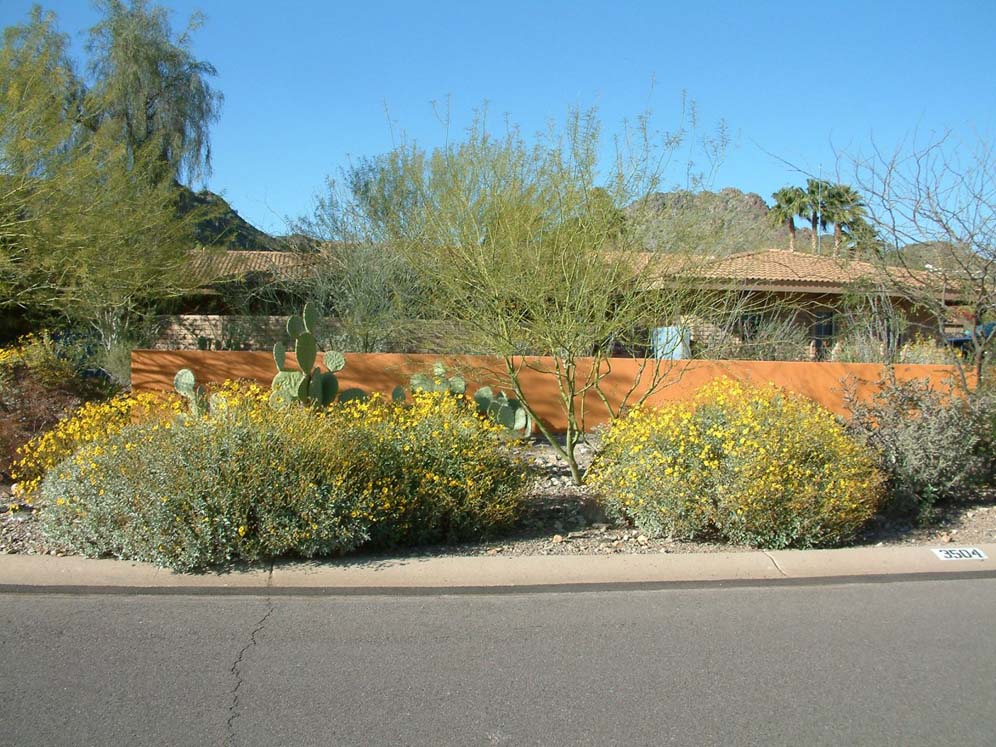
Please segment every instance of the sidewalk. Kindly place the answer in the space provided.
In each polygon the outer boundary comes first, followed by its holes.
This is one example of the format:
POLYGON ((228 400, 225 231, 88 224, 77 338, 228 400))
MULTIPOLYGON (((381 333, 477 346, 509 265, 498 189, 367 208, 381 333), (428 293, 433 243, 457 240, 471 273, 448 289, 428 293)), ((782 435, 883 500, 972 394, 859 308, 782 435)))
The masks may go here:
POLYGON ((587 556, 445 557, 284 562, 268 567, 215 574, 185 575, 136 562, 72 557, 0 555, 0 591, 113 591, 253 593, 354 593, 565 590, 627 585, 644 586, 735 584, 766 582, 816 582, 822 580, 879 580, 891 577, 930 578, 948 575, 996 576, 996 543, 977 546, 988 558, 943 560, 925 546, 733 553, 587 556))

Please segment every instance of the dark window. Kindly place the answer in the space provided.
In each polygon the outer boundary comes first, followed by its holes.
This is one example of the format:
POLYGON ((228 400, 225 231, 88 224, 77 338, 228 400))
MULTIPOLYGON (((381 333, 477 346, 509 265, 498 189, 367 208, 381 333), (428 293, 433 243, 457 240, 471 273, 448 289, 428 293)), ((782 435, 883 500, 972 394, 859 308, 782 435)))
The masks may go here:
POLYGON ((814 313, 814 320, 811 327, 811 337, 815 343, 817 358, 823 359, 831 346, 834 333, 834 315, 833 311, 828 310, 826 311, 819 311, 814 313))
POLYGON ((740 329, 740 337, 743 342, 749 342, 755 339, 761 327, 763 317, 759 314, 745 314, 740 317, 739 323, 740 329))

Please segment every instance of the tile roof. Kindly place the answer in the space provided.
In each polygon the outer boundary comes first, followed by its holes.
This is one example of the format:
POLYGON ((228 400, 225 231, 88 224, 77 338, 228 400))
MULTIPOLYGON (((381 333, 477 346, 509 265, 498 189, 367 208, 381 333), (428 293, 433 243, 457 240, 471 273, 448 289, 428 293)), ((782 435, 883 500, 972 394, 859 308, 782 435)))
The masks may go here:
POLYGON ((656 283, 661 283, 666 276, 678 276, 688 280, 711 281, 721 285, 736 285, 745 287, 772 288, 813 292, 842 293, 856 283, 867 282, 893 288, 899 283, 924 288, 933 284, 931 274, 924 272, 913 272, 897 267, 890 268, 862 261, 795 251, 771 249, 741 253, 719 258, 667 257, 656 257, 653 253, 641 252, 636 266, 658 266, 656 283))
MULTIPOLYGON (((869 282, 890 289, 902 284, 919 288, 928 288, 936 283, 930 273, 911 271, 896 267, 885 267, 862 261, 796 251, 772 249, 740 253, 719 258, 644 252, 630 253, 635 271, 650 269, 651 287, 658 286, 676 276, 692 282, 702 282, 723 287, 837 294, 844 293, 856 283, 869 282)), ((264 274, 275 280, 290 280, 305 277, 321 259, 321 255, 286 251, 260 251, 238 250, 222 251, 192 250, 188 270, 191 284, 201 287, 222 281, 239 279, 251 274, 264 274)), ((950 290, 946 296, 954 297, 950 290)))
POLYGON ((241 279, 251 274, 269 275, 272 279, 287 280, 304 277, 319 260, 320 255, 281 251, 261 251, 239 250, 218 251, 208 250, 195 250, 190 252, 190 261, 187 268, 189 282, 193 285, 204 286, 218 282, 241 279))
POLYGON ((839 286, 864 279, 875 280, 883 278, 881 269, 867 262, 850 260, 830 256, 783 250, 767 250, 736 254, 713 261, 701 268, 701 278, 765 281, 785 283, 824 284, 839 286))

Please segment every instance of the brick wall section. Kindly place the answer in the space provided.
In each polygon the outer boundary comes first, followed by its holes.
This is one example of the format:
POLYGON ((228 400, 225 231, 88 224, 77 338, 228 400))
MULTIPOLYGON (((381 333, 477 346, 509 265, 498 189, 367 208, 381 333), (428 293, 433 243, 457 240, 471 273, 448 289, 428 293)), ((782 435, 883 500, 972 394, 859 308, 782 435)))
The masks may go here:
MULTIPOLYGON (((877 383, 886 373, 883 365, 828 362, 780 362, 692 360, 674 362, 667 371, 667 384, 649 399, 650 405, 686 398, 709 381, 722 376, 761 384, 770 382, 808 397, 839 414, 847 414, 843 403, 846 384, 852 382, 861 398, 869 398, 878 388, 877 383)), ((268 385, 276 371, 270 352, 225 352, 136 350, 132 355, 132 386, 135 391, 171 390, 173 377, 179 368, 191 368, 201 384, 245 377, 268 385)), ((483 356, 444 356, 417 354, 346 354, 346 367, 339 375, 342 388, 356 386, 388 395, 397 384, 407 388, 411 374, 431 371, 434 362, 442 360, 450 372, 464 374, 471 392, 480 386, 500 384, 504 364, 499 359, 483 356)), ((521 381, 540 418, 555 430, 566 428, 555 380, 548 372, 553 362, 551 358, 529 358, 529 367, 522 369, 521 381)), ((620 402, 639 375, 641 359, 612 359, 612 371, 605 379, 603 389, 610 402, 620 402)), ((926 378, 940 388, 955 373, 951 367, 936 365, 898 365, 893 368, 898 379, 926 378)), ((586 398, 586 430, 607 421, 606 408, 593 392, 586 398)), ((582 380, 586 373, 583 361, 577 374, 582 380)), ((293 364, 293 356, 288 354, 288 365, 293 364)))
POLYGON ((283 339, 287 316, 191 315, 158 317, 160 332, 152 347, 158 350, 203 350, 202 342, 208 342, 208 349, 235 349, 264 350, 272 347, 274 343, 283 339))
MULTIPOLYGON (((286 328, 287 316, 191 315, 162 316, 157 319, 160 331, 151 348, 155 350, 223 350, 260 351, 270 350, 277 341, 287 341, 286 328)), ((436 355, 454 352, 456 338, 449 323, 433 321, 412 320, 398 323, 390 335, 376 341, 374 349, 399 353, 428 351, 436 355)), ((343 332, 341 323, 336 318, 324 318, 319 331, 319 342, 343 332)))

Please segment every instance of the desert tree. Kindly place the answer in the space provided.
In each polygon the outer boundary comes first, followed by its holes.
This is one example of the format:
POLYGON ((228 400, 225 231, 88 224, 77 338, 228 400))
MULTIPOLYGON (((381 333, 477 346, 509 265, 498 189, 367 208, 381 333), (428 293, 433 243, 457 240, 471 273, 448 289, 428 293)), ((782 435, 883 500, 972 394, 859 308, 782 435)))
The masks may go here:
POLYGON ((136 317, 158 300, 182 291, 182 266, 189 243, 192 219, 177 218, 175 184, 158 178, 161 152, 155 143, 134 148, 121 141, 118 130, 101 117, 67 53, 68 41, 56 28, 54 16, 35 9, 26 24, 5 28, 0 57, 0 281, 4 291, 0 304, 39 316, 58 316, 68 322, 93 327, 105 349, 127 337, 136 317))
POLYGON ((674 267, 687 267, 691 259, 647 252, 640 208, 667 175, 661 170, 683 142, 679 136, 654 134, 643 118, 614 141, 613 156, 605 162, 599 121, 594 112, 575 111, 562 126, 553 125, 528 142, 512 124, 493 131, 481 113, 463 136, 431 151, 406 142, 353 174, 350 205, 373 244, 405 257, 431 290, 432 316, 449 324, 465 350, 490 352, 500 364, 491 373, 520 400, 544 436, 566 461, 576 482, 584 480, 575 449, 585 433, 586 407, 599 400, 614 418, 663 387, 672 363, 666 350, 658 357, 646 357, 655 328, 680 325, 683 318, 715 300, 680 281, 674 267), (525 371, 537 372, 555 380, 567 430, 560 439, 537 414, 534 401, 522 382, 525 371), (610 396, 604 387, 619 353, 640 359, 636 376, 622 397, 610 396))
MULTIPOLYGON (((370 218, 377 220, 383 214, 379 199, 369 192, 375 179, 385 176, 372 161, 361 159, 342 175, 349 185, 328 178, 322 193, 316 196, 312 212, 292 224, 292 250, 303 253, 309 270, 294 283, 295 294, 303 301, 311 303, 324 316, 334 318, 335 346, 339 349, 358 352, 382 352, 407 347, 412 337, 418 338, 427 323, 429 291, 422 276, 412 265, 409 257, 390 248, 366 230, 371 222, 358 213, 349 196, 360 195, 370 218)), ((391 201, 399 197, 391 190, 391 201)))
MULTIPOLYGON (((917 136, 889 151, 873 145, 869 154, 852 157, 856 184, 866 197, 867 221, 875 228, 882 247, 881 262, 893 288, 911 304, 930 313, 938 336, 943 337, 953 302, 966 310, 974 381, 982 384, 985 358, 993 346, 993 336, 985 334, 983 325, 996 317, 996 160, 989 140, 963 141, 947 133, 924 140, 917 136)), ((952 362, 958 364, 960 384, 967 391, 970 387, 969 375, 961 358, 952 352, 952 362)))
POLYGON ((97 115, 93 120, 98 126, 114 129, 133 156, 140 150, 153 151, 159 164, 157 177, 189 181, 208 175, 211 167, 210 126, 219 116, 223 95, 211 87, 209 80, 217 71, 209 62, 196 58, 191 49, 192 35, 203 24, 203 16, 195 13, 189 20, 186 29, 178 34, 172 29, 167 8, 141 0, 132 0, 130 4, 117 0, 98 0, 97 7, 104 17, 91 29, 87 48, 90 55, 89 68, 93 83, 88 93, 97 115))

